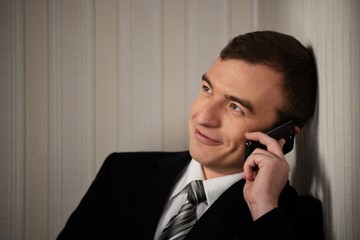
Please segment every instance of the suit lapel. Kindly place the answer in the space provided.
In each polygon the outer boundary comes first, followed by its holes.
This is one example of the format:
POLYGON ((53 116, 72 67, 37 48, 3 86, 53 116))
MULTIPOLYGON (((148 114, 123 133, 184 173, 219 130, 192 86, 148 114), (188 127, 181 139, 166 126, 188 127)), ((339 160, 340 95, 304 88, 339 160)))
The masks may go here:
POLYGON ((152 239, 155 233, 157 225, 168 196, 171 192, 172 188, 180 173, 187 165, 191 159, 191 158, 188 152, 175 155, 171 154, 165 158, 158 161, 156 167, 152 170, 148 170, 141 173, 138 180, 139 185, 137 186, 142 188, 142 191, 136 191, 143 195, 134 196, 133 203, 133 216, 132 214, 133 221, 136 221, 138 225, 138 229, 141 229, 140 235, 145 237, 140 239, 152 239), (146 214, 142 213, 146 212, 146 214))

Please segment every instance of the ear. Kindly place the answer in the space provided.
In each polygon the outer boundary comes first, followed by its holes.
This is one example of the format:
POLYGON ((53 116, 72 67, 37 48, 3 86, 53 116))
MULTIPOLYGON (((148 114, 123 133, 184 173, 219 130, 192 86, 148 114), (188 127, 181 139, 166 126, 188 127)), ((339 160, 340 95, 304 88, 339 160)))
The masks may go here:
POLYGON ((301 128, 296 125, 295 126, 294 132, 295 130, 294 135, 295 136, 296 136, 300 133, 301 129, 301 128))

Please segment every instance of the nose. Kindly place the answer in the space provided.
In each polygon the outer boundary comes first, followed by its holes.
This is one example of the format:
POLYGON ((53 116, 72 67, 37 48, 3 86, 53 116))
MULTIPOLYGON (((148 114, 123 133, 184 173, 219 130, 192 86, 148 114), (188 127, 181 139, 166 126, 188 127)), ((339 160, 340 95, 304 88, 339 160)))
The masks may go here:
POLYGON ((219 105, 212 103, 207 103, 198 109, 198 112, 195 119, 197 123, 198 124, 205 127, 209 127, 213 128, 218 127, 221 125, 221 119, 222 115, 221 112, 221 108, 219 105))

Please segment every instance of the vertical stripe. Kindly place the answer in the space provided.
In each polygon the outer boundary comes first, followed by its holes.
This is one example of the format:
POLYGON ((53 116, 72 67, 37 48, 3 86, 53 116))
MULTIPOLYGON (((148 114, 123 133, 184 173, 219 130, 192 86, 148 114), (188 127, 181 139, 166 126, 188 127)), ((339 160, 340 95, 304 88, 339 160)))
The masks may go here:
POLYGON ((163 18, 162 22, 163 28, 163 45, 162 50, 163 54, 162 65, 162 86, 163 96, 162 103, 163 109, 162 120, 163 124, 162 127, 163 131, 162 140, 164 150, 171 151, 186 149, 187 145, 188 107, 186 103, 187 83, 186 78, 187 74, 186 61, 187 53, 186 49, 187 39, 186 25, 187 19, 187 10, 186 1, 170 0, 172 1, 163 1, 163 18))
POLYGON ((62 105, 61 99, 62 91, 62 81, 61 76, 62 68, 61 59, 62 45, 61 24, 62 18, 61 14, 62 6, 60 1, 49 1, 49 37, 48 35, 49 43, 49 124, 49 156, 48 160, 49 164, 49 186, 48 190, 49 198, 49 219, 53 220, 48 222, 49 226, 49 232, 48 234, 49 238, 53 238, 58 230, 62 225, 61 218, 56 216, 61 216, 62 211, 61 207, 62 195, 61 188, 62 190, 62 148, 62 113, 61 109, 62 105))
POLYGON ((117 40, 117 29, 118 31, 117 20, 118 15, 117 10, 117 0, 95 0, 95 46, 95 104, 95 138, 96 142, 95 149, 95 153, 96 169, 98 169, 107 155, 111 152, 116 150, 118 145, 117 133, 118 123, 119 109, 117 105, 119 95, 117 91, 118 87, 118 71, 117 67, 118 55, 116 50, 118 45, 117 40))
POLYGON ((25 211, 25 233, 28 238, 43 240, 47 239, 48 229, 48 174, 49 165, 48 164, 49 149, 48 140, 48 111, 49 107, 48 76, 48 14, 47 10, 48 4, 46 0, 30 0, 25 3, 25 69, 26 121, 26 140, 26 150, 25 154, 26 158, 25 179, 26 185, 25 196, 26 200, 25 211))

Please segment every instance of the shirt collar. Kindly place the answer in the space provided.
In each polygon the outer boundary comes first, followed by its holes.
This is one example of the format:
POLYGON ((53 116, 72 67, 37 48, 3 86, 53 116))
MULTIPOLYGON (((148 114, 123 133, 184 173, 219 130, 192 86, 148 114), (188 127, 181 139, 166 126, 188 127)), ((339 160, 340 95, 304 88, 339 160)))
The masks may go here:
POLYGON ((195 180, 203 180, 205 179, 201 166, 198 162, 193 159, 192 159, 189 164, 186 170, 179 180, 171 196, 171 198, 173 198, 181 192, 184 191, 185 187, 191 182, 195 180))
POLYGON ((204 187, 208 205, 210 206, 216 199, 232 185, 236 182, 243 178, 243 173, 237 173, 220 177, 210 179, 206 180, 205 179, 201 165, 196 160, 192 159, 189 164, 186 170, 179 180, 171 196, 171 199, 175 197, 186 189, 187 185, 191 182, 195 180, 203 180, 204 187))

